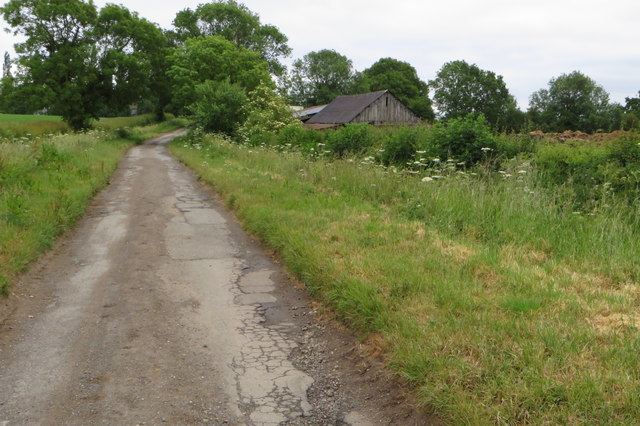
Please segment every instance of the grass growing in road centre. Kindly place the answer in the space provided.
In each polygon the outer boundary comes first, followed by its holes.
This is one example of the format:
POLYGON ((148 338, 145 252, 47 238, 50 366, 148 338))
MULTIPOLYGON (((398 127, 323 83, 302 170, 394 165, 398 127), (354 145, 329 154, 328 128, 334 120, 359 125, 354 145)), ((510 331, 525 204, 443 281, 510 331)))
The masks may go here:
POLYGON ((328 303, 343 320, 366 336, 383 336, 391 365, 415 387, 424 405, 453 423, 634 423, 640 416, 640 376, 638 316, 640 266, 636 255, 640 242, 638 211, 634 204, 606 199, 588 214, 571 209, 569 189, 548 190, 535 184, 529 164, 515 164, 508 178, 497 174, 460 174, 447 178, 422 181, 416 177, 356 160, 312 160, 300 154, 237 146, 211 136, 174 143, 171 150, 213 185, 249 229, 279 253, 287 267, 301 279, 311 293, 328 303))

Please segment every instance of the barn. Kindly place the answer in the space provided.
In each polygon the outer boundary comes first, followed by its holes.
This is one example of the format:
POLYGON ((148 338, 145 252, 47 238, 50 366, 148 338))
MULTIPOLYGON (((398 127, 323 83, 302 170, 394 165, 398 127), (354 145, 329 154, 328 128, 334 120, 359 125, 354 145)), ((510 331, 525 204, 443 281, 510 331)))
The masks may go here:
POLYGON ((306 121, 306 125, 338 125, 350 123, 368 123, 377 125, 390 124, 405 124, 418 123, 422 120, 387 90, 355 95, 339 96, 316 114, 306 121))

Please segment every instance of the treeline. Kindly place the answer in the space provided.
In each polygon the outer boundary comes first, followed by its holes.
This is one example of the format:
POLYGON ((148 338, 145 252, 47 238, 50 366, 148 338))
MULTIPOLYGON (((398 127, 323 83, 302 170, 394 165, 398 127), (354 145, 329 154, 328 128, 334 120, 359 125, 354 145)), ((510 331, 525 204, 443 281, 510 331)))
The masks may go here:
POLYGON ((507 132, 539 129, 545 131, 579 130, 589 132, 636 129, 640 127, 640 96, 626 98, 625 105, 610 102, 608 93, 592 79, 577 71, 551 79, 548 87, 532 94, 528 111, 521 111, 501 76, 461 60, 444 64, 431 82, 421 81, 415 68, 408 63, 391 58, 382 58, 364 71, 356 71, 348 58, 333 50, 326 49, 306 54, 287 69, 282 61, 292 53, 287 38, 278 28, 261 22, 258 15, 234 0, 218 0, 178 12, 170 29, 164 29, 122 6, 111 4, 99 9, 91 2, 80 0, 10 0, 0 10, 11 31, 26 37, 26 41, 15 46, 19 56, 14 62, 18 69, 13 76, 11 59, 6 55, 0 87, 0 112, 31 113, 38 111, 59 115, 74 129, 87 128, 92 120, 102 116, 127 115, 131 104, 137 104, 139 112, 153 112, 160 120, 166 111, 178 115, 190 115, 207 130, 231 134, 245 140, 264 130, 273 131, 291 122, 287 104, 307 106, 326 104, 337 96, 387 89, 428 122, 482 114, 494 131, 507 132))

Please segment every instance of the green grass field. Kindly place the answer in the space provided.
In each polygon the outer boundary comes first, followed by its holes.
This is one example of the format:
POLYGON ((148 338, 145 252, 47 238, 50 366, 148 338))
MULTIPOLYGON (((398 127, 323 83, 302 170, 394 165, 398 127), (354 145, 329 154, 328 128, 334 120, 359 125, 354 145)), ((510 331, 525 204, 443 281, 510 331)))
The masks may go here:
POLYGON ((369 343, 382 346, 390 365, 412 385, 425 408, 456 424, 635 424, 640 418, 640 340, 638 308, 640 301, 638 248, 640 244, 639 210, 627 200, 603 199, 588 213, 573 211, 571 188, 546 188, 537 184, 531 163, 517 164, 502 174, 457 174, 430 181, 355 159, 337 160, 311 159, 298 153, 240 146, 210 137, 176 140, 171 150, 219 192, 228 206, 235 210, 247 229, 269 245, 314 296, 324 301, 343 321, 360 332, 369 343))
POLYGON ((0 123, 16 123, 39 122, 43 121, 52 122, 61 122, 62 118, 58 116, 27 115, 15 114, 4 114, 0 113, 0 123))
MULTIPOLYGON (((7 114, 0 114, 0 137, 10 138, 23 137, 27 135, 34 136, 39 136, 69 132, 69 127, 63 122, 61 117, 55 116, 29 115, 7 114)), ((102 118, 93 123, 94 128, 110 130, 122 127, 131 127, 144 125, 152 123, 152 118, 149 114, 132 117, 116 117, 102 118)))

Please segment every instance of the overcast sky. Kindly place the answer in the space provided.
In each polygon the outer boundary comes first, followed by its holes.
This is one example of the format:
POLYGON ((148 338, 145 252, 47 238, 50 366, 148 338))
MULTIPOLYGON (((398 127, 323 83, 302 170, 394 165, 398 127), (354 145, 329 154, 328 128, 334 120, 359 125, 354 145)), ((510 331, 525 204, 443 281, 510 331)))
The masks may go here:
MULTIPOLYGON (((551 78, 577 69, 592 78, 610 93, 612 101, 624 103, 624 97, 637 96, 640 86, 640 0, 442 0, 437 2, 420 0, 327 0, 319 1, 281 0, 243 0, 244 4, 260 15, 262 22, 275 25, 287 36, 295 59, 309 52, 327 48, 335 50, 351 59, 356 70, 363 70, 382 57, 391 57, 408 62, 416 68, 424 81, 432 79, 443 64, 449 61, 462 59, 503 76, 507 86, 522 108, 527 108, 530 94, 547 86, 551 78)), ((177 11, 186 8, 194 8, 205 0, 134 0, 116 1, 165 28, 169 28, 177 11)), ((0 53, 7 50, 13 53, 11 45, 17 41, 12 35, 2 32, 0 36, 0 53)), ((99 7, 109 1, 95 0, 99 7)))

